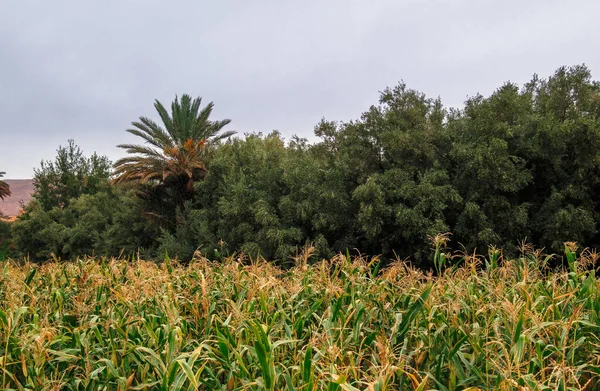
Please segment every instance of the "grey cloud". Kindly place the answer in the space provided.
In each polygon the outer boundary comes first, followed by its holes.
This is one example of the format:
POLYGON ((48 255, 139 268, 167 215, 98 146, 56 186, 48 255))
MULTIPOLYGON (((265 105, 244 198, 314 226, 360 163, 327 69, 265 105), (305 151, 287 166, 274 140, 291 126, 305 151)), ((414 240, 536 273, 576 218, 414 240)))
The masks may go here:
POLYGON ((215 118, 233 118, 232 127, 240 132, 280 130, 286 136, 297 134, 308 137, 321 117, 345 121, 357 117, 375 101, 380 90, 403 79, 408 85, 432 96, 440 96, 446 105, 459 107, 468 95, 488 94, 508 79, 523 84, 534 72, 546 76, 559 66, 584 63, 597 73, 600 69, 600 54, 596 49, 600 26, 595 19, 600 12, 600 3, 594 0, 558 1, 493 1, 471 0, 391 1, 310 0, 298 2, 274 0, 205 2, 188 0, 157 1, 4 0, 0 5, 0 137, 3 148, 0 167, 10 178, 29 177, 42 158, 51 159, 57 146, 74 137, 87 153, 95 151, 115 159, 122 154, 114 145, 134 140, 123 131, 139 115, 153 115, 152 101, 156 98, 168 103, 176 94, 190 93, 216 103, 215 118))

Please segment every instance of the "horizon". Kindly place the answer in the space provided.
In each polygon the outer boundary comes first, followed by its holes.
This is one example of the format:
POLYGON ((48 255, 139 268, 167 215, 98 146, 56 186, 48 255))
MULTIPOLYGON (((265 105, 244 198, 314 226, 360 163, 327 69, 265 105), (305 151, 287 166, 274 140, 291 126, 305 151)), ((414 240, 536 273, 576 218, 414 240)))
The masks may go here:
POLYGON ((155 98, 168 105, 175 96, 185 93, 203 97, 203 104, 215 102, 214 119, 231 118, 231 127, 240 134, 278 130, 287 141, 293 134, 314 141, 313 128, 323 118, 336 121, 352 121, 378 101, 379 92, 403 80, 409 88, 418 90, 433 98, 440 97, 445 107, 461 108, 466 98, 479 94, 487 96, 507 81, 522 85, 535 74, 548 78, 558 67, 585 64, 596 78, 600 69, 600 53, 592 49, 600 32, 594 16, 600 13, 600 3, 589 0, 566 2, 534 0, 525 4, 513 0, 494 5, 473 1, 383 1, 369 4, 334 1, 324 4, 315 0, 297 4, 232 2, 204 6, 188 0, 179 0, 168 5, 156 0, 140 3, 94 4, 65 0, 49 3, 39 0, 33 3, 9 3, 0 17, 0 46, 6 58, 0 66, 0 112, 5 119, 2 132, 11 147, 0 157, 0 171, 6 171, 5 179, 29 179, 42 160, 54 160, 57 148, 73 138, 87 156, 95 152, 114 161, 126 154, 115 145, 138 141, 124 130, 141 115, 155 118, 153 103, 155 98))

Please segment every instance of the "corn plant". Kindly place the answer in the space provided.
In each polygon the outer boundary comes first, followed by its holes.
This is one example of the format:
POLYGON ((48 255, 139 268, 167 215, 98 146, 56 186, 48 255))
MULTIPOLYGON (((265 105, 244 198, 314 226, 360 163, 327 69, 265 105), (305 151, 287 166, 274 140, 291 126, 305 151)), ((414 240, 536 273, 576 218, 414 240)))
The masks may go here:
MULTIPOLYGON (((542 266, 545 255, 526 247, 518 259, 501 259, 501 249, 491 248, 485 264, 478 268, 475 257, 465 256, 459 267, 446 268, 440 257, 436 274, 426 273, 400 261, 374 270, 374 261, 342 254, 330 260, 299 262, 297 268, 284 271, 262 260, 241 263, 229 257, 216 264, 200 258, 184 266, 173 260, 160 264, 139 260, 83 259, 74 263, 20 264, 10 261, 0 264, 0 389, 14 390, 229 390, 347 391, 354 390, 600 390, 600 338, 600 290, 593 267, 598 257, 593 251, 577 251, 571 244, 565 253, 569 269, 550 272, 542 266)), ((443 253, 443 242, 438 240, 437 256, 443 253)))

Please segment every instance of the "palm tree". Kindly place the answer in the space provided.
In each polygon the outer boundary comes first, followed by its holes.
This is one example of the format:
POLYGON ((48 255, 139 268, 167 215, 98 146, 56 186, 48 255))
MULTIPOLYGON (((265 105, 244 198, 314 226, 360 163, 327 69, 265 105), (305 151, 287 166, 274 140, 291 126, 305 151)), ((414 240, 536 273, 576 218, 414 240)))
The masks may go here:
MULTIPOLYGON (((9 197, 11 194, 10 188, 8 184, 5 182, 1 180, 0 181, 0 200, 4 200, 4 198, 9 197)), ((6 173, 4 172, 0 172, 0 179, 6 173)))
POLYGON ((192 99, 189 95, 185 94, 179 99, 177 95, 171 106, 170 115, 160 101, 156 100, 154 105, 162 121, 162 126, 147 117, 140 117, 138 121, 132 122, 133 128, 126 131, 140 137, 149 145, 122 144, 118 146, 133 155, 118 160, 115 164, 116 183, 133 181, 143 184, 161 184, 167 186, 183 187, 188 196, 193 193, 193 182, 204 178, 206 174, 206 168, 204 162, 204 151, 206 145, 215 143, 234 135, 234 131, 221 132, 223 128, 232 121, 228 119, 213 122, 209 118, 215 105, 211 102, 201 110, 201 98, 192 99))

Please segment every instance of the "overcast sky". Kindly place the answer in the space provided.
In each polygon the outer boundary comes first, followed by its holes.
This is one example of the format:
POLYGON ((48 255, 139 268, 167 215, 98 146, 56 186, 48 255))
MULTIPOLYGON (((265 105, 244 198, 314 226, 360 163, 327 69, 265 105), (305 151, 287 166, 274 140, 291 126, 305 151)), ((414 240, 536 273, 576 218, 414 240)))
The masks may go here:
POLYGON ((545 78, 561 65, 587 64, 596 79, 600 79, 600 0, 541 1, 428 0, 329 0, 273 1, 115 0, 110 1, 74 0, 0 0, 0 171, 7 171, 7 178, 29 178, 42 159, 54 159, 56 148, 72 137, 88 155, 95 151, 115 159, 123 155, 115 144, 137 140, 123 130, 140 116, 154 116, 153 100, 157 98, 167 104, 178 94, 188 93, 215 102, 214 119, 232 118, 230 128, 242 133, 278 129, 286 138, 294 134, 311 138, 315 124, 323 117, 332 120, 354 120, 372 104, 376 103, 379 91, 401 80, 432 97, 440 96, 446 106, 460 107, 468 95, 489 94, 506 81, 527 82, 535 72, 545 78))

